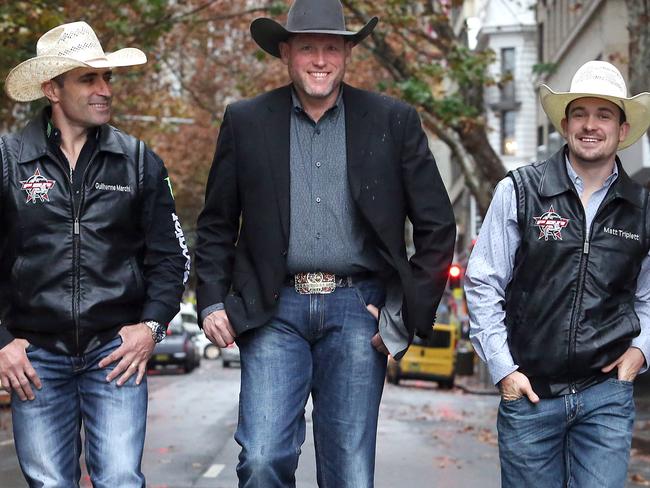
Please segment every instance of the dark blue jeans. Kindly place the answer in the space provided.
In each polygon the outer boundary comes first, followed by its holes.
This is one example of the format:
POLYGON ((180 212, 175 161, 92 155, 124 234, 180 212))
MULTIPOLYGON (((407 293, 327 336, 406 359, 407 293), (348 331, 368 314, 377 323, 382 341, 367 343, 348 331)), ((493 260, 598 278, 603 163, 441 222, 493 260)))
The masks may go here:
POLYGON ((305 439, 305 405, 311 392, 313 403, 313 421, 318 485, 322 488, 372 488, 373 482, 378 411, 383 388, 387 358, 375 350, 370 342, 378 327, 377 321, 366 309, 367 302, 382 307, 385 299, 384 290, 379 282, 368 280, 352 287, 338 288, 329 295, 300 295, 292 287, 285 287, 281 293, 276 316, 264 326, 245 334, 238 339, 241 355, 241 385, 239 419, 235 438, 242 448, 237 469, 240 488, 282 488, 295 486, 295 474, 301 447, 305 439))
POLYGON ((140 468, 144 444, 147 407, 147 388, 145 379, 139 386, 135 385, 135 375, 119 388, 114 381, 108 384, 105 379, 113 365, 101 369, 96 364, 121 344, 120 336, 88 354, 78 357, 55 354, 29 345, 26 352, 42 383, 42 390, 35 390, 35 400, 22 402, 15 393, 12 398, 13 429, 17 454, 22 471, 31 488, 69 488, 79 486, 81 445, 80 428, 84 425, 86 465, 94 488, 140 488, 145 486, 145 480, 140 468))
POLYGON ((498 429, 502 484, 502 488, 540 487, 547 488, 624 488, 626 480, 635 411, 633 399, 633 383, 610 379, 578 393, 550 399, 543 399, 535 406, 525 397, 512 401, 501 401, 497 425, 498 429))

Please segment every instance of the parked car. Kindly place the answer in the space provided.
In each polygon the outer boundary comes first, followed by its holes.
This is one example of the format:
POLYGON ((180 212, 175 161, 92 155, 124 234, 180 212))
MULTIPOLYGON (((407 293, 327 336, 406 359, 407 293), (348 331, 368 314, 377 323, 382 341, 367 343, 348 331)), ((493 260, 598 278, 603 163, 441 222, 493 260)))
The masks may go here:
POLYGON ((220 355, 220 349, 208 339, 198 325, 198 317, 194 305, 191 304, 181 303, 180 314, 182 319, 183 327, 190 335, 199 353, 203 358, 212 360, 217 359, 220 355))
POLYGON ((433 335, 426 341, 416 336, 411 346, 402 358, 398 360, 389 357, 387 372, 387 378, 390 383, 399 384, 400 379, 419 379, 437 381, 441 388, 452 388, 454 384, 456 360, 456 352, 458 341, 458 328, 453 325, 436 323, 433 327, 433 335))
POLYGON ((238 347, 236 343, 233 343, 224 348, 220 348, 223 365, 224 368, 230 367, 234 363, 240 364, 240 352, 238 347))
POLYGON ((201 357, 190 335, 183 326, 181 314, 179 313, 173 318, 168 327, 167 331, 167 335, 164 340, 156 345, 152 355, 148 363, 148 368, 165 368, 171 366, 181 368, 187 373, 191 372, 195 367, 199 366, 201 357))
POLYGON ((193 337, 193 340, 200 353, 205 359, 212 360, 219 358, 221 353, 220 348, 211 342, 205 335, 202 330, 201 332, 193 337))

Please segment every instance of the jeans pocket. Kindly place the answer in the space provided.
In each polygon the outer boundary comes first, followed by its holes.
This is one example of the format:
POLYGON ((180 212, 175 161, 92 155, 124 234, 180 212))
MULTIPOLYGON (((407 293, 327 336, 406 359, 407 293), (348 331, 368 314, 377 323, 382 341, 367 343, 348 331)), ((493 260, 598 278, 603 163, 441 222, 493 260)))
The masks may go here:
POLYGON ((527 395, 523 395, 517 398, 513 399, 506 400, 508 399, 501 398, 501 403, 505 405, 513 405, 526 399, 527 399, 527 395))
POLYGON ((354 291, 361 305, 366 312, 367 313, 376 321, 378 320, 370 311, 367 307, 370 303, 378 308, 380 308, 380 306, 374 304, 365 298, 362 292, 358 287, 354 286, 352 288, 354 291))

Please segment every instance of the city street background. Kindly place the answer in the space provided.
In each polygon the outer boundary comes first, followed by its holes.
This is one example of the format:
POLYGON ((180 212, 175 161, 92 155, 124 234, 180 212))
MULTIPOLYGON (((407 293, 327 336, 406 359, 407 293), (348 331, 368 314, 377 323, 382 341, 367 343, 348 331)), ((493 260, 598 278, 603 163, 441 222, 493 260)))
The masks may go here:
MULTIPOLYGON (((491 394, 471 394, 464 390, 490 392, 480 387, 474 377, 460 377, 459 386, 451 390, 440 390, 435 382, 407 381, 398 386, 386 384, 380 415, 377 451, 376 488, 393 488, 399 486, 414 488, 462 488, 469 487, 496 488, 500 485, 495 422, 499 396, 491 394)), ((143 467, 149 488, 233 488, 237 486, 235 470, 239 449, 232 437, 237 421, 237 406, 239 387, 239 368, 222 368, 221 360, 203 360, 200 367, 188 375, 169 372, 152 374, 148 377, 150 394, 147 435, 143 467)), ((643 383, 650 383, 650 378, 638 384, 637 390, 639 414, 627 488, 650 485, 650 437, 646 432, 649 422, 650 388, 643 383)), ((22 488, 26 485, 20 473, 12 441, 10 411, 7 407, 0 409, 0 488, 22 488)), ((316 488, 313 440, 310 435, 311 425, 309 420, 307 437, 300 460, 297 476, 297 488, 316 488)), ((84 472, 82 487, 91 485, 84 472)))

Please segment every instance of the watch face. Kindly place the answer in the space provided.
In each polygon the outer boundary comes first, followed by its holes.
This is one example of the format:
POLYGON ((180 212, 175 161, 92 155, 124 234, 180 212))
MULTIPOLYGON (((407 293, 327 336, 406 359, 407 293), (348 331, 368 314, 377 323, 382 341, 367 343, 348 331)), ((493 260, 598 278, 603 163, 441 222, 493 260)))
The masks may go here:
POLYGON ((165 327, 158 323, 154 321, 150 321, 146 323, 151 330, 153 339, 156 343, 161 342, 164 338, 166 334, 165 327))
POLYGON ((163 340, 165 336, 165 328, 161 325, 157 325, 155 329, 155 342, 159 342, 163 340))

